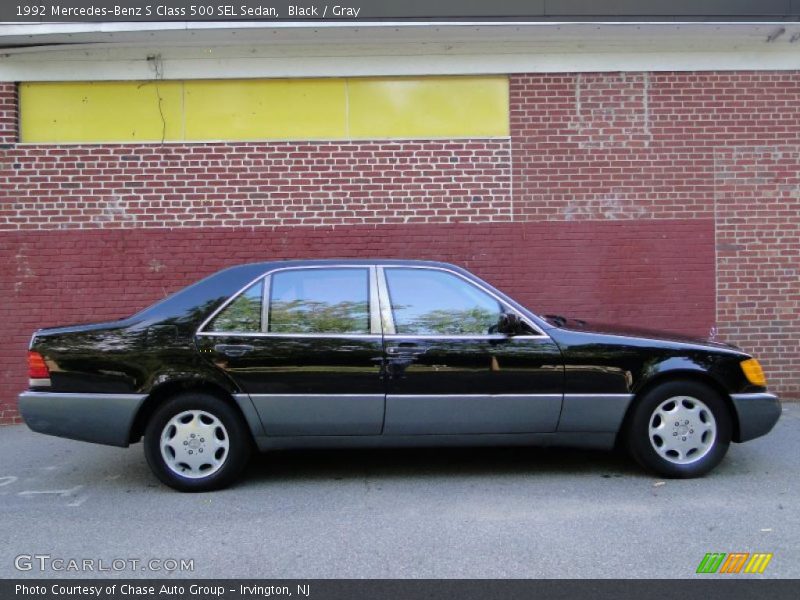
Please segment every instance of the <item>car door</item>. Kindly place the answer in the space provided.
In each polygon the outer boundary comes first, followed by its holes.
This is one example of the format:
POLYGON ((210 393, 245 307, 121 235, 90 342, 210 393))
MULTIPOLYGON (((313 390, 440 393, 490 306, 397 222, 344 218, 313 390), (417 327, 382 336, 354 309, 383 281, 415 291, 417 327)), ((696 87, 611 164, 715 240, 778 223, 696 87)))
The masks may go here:
POLYGON ((384 345, 387 375, 387 392, 384 434, 469 434, 555 432, 560 412, 563 394, 564 370, 560 350, 548 336, 527 323, 522 334, 512 336, 496 333, 497 325, 502 314, 513 311, 487 288, 456 272, 442 268, 386 266, 378 270, 384 332, 384 345))
POLYGON ((347 266, 289 268, 275 270, 240 294, 207 323, 197 338, 200 351, 228 374, 252 399, 268 435, 289 436, 320 435, 362 435, 379 434, 383 425, 385 392, 382 374, 383 351, 374 266, 347 266))

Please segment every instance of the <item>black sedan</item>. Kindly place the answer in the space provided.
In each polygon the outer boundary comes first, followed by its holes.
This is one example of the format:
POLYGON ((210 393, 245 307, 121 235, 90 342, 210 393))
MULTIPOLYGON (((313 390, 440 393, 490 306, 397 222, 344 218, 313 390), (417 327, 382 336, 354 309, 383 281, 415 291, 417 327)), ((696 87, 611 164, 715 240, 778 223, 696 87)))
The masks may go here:
POLYGON ((38 330, 31 339, 29 357, 30 389, 20 395, 19 405, 26 424, 37 432, 123 447, 143 439, 146 459, 159 480, 181 491, 211 490, 228 485, 241 473, 253 448, 345 447, 526 444, 610 448, 620 443, 645 467, 666 477, 692 477, 705 474, 721 461, 731 441, 743 442, 769 433, 782 412, 776 395, 768 393, 760 363, 743 351, 727 344, 584 323, 557 316, 540 317, 469 272, 446 263, 391 260, 279 261, 226 268, 121 321, 38 330))

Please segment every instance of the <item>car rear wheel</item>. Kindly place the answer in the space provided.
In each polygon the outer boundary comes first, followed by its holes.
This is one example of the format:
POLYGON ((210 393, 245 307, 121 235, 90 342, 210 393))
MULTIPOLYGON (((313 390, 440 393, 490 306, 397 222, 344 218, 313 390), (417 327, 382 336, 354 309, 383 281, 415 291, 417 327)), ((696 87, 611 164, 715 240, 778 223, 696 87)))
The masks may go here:
POLYGON ((165 484, 180 491, 191 492, 208 491, 223 488, 235 481, 245 467, 251 451, 251 436, 243 419, 231 405, 216 397, 208 394, 193 392, 174 396, 156 410, 148 422, 144 437, 144 448, 147 461, 154 474, 165 484))
POLYGON ((718 465, 726 453, 732 436, 732 424, 730 412, 721 396, 713 389, 701 383, 692 381, 672 381, 657 386, 640 398, 633 411, 626 434, 628 450, 641 465, 665 477, 686 478, 702 476, 718 465))

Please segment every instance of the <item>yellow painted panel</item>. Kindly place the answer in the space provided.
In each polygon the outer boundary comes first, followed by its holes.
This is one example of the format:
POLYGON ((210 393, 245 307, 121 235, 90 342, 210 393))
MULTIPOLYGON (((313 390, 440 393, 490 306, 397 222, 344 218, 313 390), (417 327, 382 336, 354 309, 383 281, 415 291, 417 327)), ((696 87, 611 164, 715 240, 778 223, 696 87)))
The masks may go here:
POLYGON ((198 80, 185 82, 185 106, 186 140, 303 139, 342 139, 347 137, 345 83, 344 79, 284 79, 280 80, 198 80))
POLYGON ((120 141, 124 142, 178 140, 182 138, 182 82, 170 81, 151 82, 89 82, 21 83, 19 88, 20 98, 20 142, 89 142, 120 141))
POLYGON ((494 137, 508 135, 508 79, 501 76, 483 77, 442 77, 343 79, 213 80, 142 82, 69 82, 20 84, 20 138, 22 142, 109 142, 285 139, 289 140, 494 137))
POLYGON ((371 138, 486 137, 509 135, 509 105, 507 76, 492 77, 440 77, 406 78, 348 79, 349 97, 350 136, 355 139, 371 138))

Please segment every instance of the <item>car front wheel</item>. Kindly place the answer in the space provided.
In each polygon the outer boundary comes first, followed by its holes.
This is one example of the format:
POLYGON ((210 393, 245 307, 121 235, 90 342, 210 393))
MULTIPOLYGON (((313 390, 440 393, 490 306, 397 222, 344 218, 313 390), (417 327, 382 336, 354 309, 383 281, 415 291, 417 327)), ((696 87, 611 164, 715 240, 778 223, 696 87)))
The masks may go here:
POLYGON ((627 432, 627 443, 630 453, 641 465, 665 477, 682 478, 698 477, 707 473, 720 463, 728 449, 732 434, 732 424, 730 412, 723 399, 715 390, 701 383, 692 381, 674 381, 659 385, 646 393, 634 408, 627 432))
POLYGON ((144 437, 144 448, 147 461, 154 474, 165 484, 180 491, 191 492, 210 491, 228 486, 239 476, 246 465, 251 449, 251 437, 246 425, 237 411, 229 404, 214 396, 207 394, 192 392, 173 397, 157 409, 148 422, 144 437))

